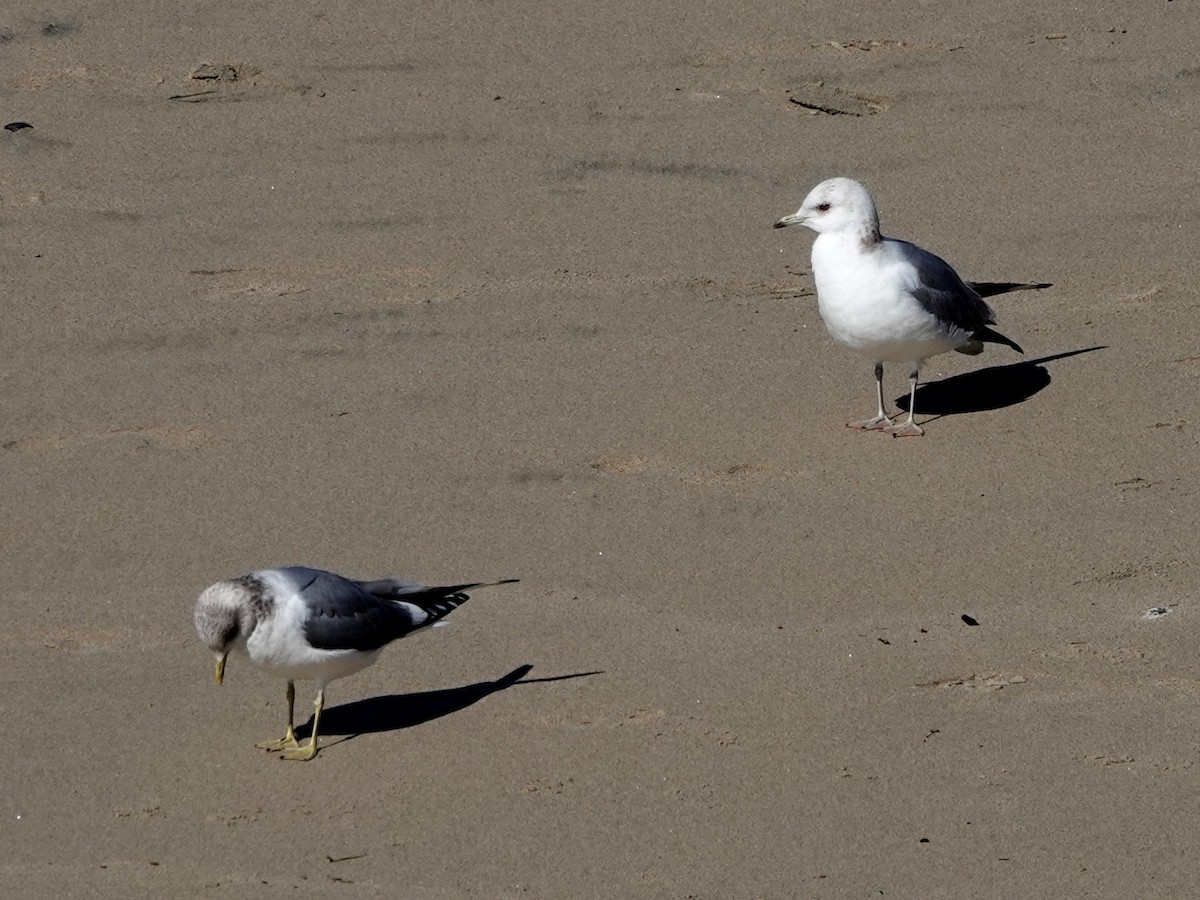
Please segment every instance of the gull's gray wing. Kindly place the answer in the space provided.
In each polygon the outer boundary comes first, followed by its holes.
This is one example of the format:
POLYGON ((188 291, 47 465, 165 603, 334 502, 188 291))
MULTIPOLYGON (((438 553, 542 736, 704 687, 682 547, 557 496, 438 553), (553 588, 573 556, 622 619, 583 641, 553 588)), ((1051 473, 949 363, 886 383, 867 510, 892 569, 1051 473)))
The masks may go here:
POLYGON ((414 602, 411 594, 404 600, 390 600, 366 590, 362 584, 322 570, 293 567, 281 570, 291 581, 306 607, 304 634, 309 644, 318 649, 373 651, 416 630, 432 624, 469 599, 466 594, 452 592, 434 601, 419 600, 414 602))
POLYGON ((995 322, 993 309, 972 287, 965 283, 953 268, 941 258, 911 243, 890 238, 886 241, 891 244, 897 256, 912 266, 915 273, 915 283, 909 286, 909 291, 922 307, 949 328, 962 332, 964 337, 962 352, 973 354, 983 351, 981 342, 1002 343, 1021 353, 1023 349, 1010 339, 988 327, 995 322))
POLYGON ((939 257, 911 243, 889 239, 894 246, 898 256, 914 268, 917 282, 910 286, 910 292, 925 310, 950 327, 959 329, 970 335, 995 321, 992 310, 984 300, 961 279, 951 266, 939 257))

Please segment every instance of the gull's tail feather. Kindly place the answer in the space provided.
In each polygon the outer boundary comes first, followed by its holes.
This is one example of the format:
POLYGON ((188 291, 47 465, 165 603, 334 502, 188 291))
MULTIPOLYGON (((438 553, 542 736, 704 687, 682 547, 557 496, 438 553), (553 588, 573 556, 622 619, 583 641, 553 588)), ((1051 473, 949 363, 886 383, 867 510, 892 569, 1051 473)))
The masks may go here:
POLYGON ((1019 353, 1024 354, 1026 350, 1022 350, 1020 344, 1009 337, 1005 337, 997 331, 991 329, 984 325, 982 329, 974 332, 972 341, 959 348, 959 352, 974 355, 983 350, 983 343, 1001 343, 1007 347, 1011 347, 1019 353))

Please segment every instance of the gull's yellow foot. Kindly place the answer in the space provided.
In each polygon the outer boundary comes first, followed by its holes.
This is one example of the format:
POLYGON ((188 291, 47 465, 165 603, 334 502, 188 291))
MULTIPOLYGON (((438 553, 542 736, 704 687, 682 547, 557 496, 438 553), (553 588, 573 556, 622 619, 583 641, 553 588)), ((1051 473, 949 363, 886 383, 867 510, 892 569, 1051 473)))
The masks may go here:
MULTIPOLYGON (((305 761, 313 759, 317 752, 318 746, 318 737, 321 714, 324 706, 324 690, 323 685, 318 692, 314 707, 314 713, 311 737, 307 744, 284 750, 282 754, 282 759, 305 761)), ((292 685, 289 681, 289 692, 292 685)))
POLYGON ((295 748, 300 746, 294 732, 290 728, 287 734, 281 739, 273 741, 264 741, 256 743, 255 747, 268 751, 280 751, 295 748))
POLYGON ((288 760, 306 761, 314 758, 317 752, 317 744, 315 736, 308 743, 286 750, 281 754, 281 758, 288 760))

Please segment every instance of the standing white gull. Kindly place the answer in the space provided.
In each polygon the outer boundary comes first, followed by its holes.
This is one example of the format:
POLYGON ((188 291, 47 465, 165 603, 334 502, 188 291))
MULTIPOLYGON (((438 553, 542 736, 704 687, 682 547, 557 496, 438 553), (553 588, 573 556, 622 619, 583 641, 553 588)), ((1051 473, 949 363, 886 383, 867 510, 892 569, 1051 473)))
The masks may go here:
POLYGON ((812 247, 812 272, 817 292, 818 310, 833 338, 874 360, 877 391, 877 415, 870 419, 848 424, 854 428, 886 431, 894 436, 921 436, 924 432, 914 421, 915 392, 921 363, 930 356, 953 350, 972 355, 981 353, 985 342, 1002 343, 1023 354, 1020 345, 987 326, 995 324, 994 311, 944 260, 913 244, 881 235, 875 203, 863 184, 848 178, 831 178, 814 187, 796 213, 777 220, 775 228, 801 223, 819 234, 812 247), (909 363, 910 395, 908 419, 896 425, 884 412, 882 382, 884 361, 909 363))
MULTIPOLYGON (((201 593, 195 607, 195 627, 200 638, 216 656, 215 677, 222 684, 226 659, 232 649, 244 650, 257 667, 287 679, 288 727, 282 740, 257 743, 261 749, 282 750, 284 759, 311 760, 318 750, 318 732, 326 685, 332 680, 350 675, 374 663, 385 644, 433 625, 469 599, 464 589, 491 585, 479 583, 429 587, 414 582, 397 580, 354 581, 327 571, 301 567, 263 569, 244 576, 214 584, 201 593), (301 747, 294 732, 294 680, 315 679, 317 688, 311 740, 301 747)), ((512 583, 513 579, 490 584, 512 583)))

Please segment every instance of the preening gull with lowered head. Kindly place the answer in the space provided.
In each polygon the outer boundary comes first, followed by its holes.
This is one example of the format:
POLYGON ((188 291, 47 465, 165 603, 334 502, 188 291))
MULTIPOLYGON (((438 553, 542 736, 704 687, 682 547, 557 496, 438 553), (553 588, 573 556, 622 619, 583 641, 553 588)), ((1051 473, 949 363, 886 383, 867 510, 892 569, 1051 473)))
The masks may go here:
POLYGON ((253 665, 287 679, 288 725, 284 738, 255 745, 263 749, 281 751, 284 759, 311 760, 318 750, 318 731, 326 684, 373 664, 386 644, 439 623, 446 615, 469 599, 464 590, 517 580, 429 587, 415 582, 398 580, 354 581, 328 571, 304 567, 268 568, 214 584, 201 593, 195 605, 195 626, 200 639, 216 656, 215 675, 218 685, 223 681, 226 659, 232 649, 246 651, 253 665), (318 689, 310 741, 300 746, 294 731, 294 680, 314 679, 318 689))

